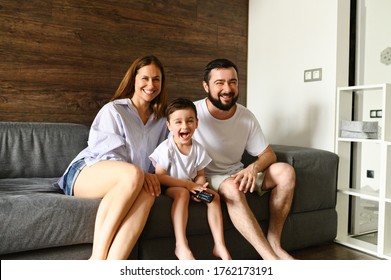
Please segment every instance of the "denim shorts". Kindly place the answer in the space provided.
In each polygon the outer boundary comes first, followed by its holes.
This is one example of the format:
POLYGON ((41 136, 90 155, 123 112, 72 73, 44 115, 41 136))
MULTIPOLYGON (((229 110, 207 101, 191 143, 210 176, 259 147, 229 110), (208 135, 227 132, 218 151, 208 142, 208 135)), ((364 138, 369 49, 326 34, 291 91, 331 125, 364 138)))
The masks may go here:
POLYGON ((64 176, 64 186, 63 190, 66 195, 73 195, 73 187, 77 177, 82 169, 86 166, 86 163, 84 159, 82 159, 75 161, 70 167, 67 172, 64 176))

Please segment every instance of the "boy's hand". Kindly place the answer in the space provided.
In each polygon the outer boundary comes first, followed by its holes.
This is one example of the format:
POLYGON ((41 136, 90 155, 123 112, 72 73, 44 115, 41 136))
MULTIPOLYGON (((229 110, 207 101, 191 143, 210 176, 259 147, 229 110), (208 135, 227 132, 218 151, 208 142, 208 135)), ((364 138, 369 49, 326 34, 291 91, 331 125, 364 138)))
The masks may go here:
MULTIPOLYGON (((198 190, 198 192, 199 192, 207 190, 208 182, 206 182, 206 183, 202 185, 194 183, 189 189, 188 187, 189 192, 193 193, 191 194, 196 194, 198 190)), ((202 201, 196 198, 192 195, 192 199, 197 202, 198 202, 202 201)))

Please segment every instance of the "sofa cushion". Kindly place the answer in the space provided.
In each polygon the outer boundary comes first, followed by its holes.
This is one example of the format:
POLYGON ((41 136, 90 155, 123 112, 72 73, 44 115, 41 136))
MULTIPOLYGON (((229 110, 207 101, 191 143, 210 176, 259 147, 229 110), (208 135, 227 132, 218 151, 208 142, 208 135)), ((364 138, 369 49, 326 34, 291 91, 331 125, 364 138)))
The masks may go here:
MULTIPOLYGON (((174 237, 174 232, 171 217, 171 211, 172 199, 164 195, 162 195, 156 199, 141 237, 142 240, 161 238, 174 237)), ((207 205, 203 202, 198 203, 190 200, 189 207, 189 213, 188 222, 186 230, 188 235, 210 234, 210 230, 207 218, 207 205)), ((227 228, 232 227, 227 214, 224 210, 223 215, 225 223, 223 227, 227 228)))
MULTIPOLYGON (((146 240, 158 238, 169 238, 174 236, 171 217, 171 211, 172 199, 164 195, 162 195, 156 199, 141 237, 142 240, 146 240)), ((198 203, 190 200, 189 207, 189 213, 188 222, 186 230, 188 235, 205 235, 211 233, 207 217, 207 205, 204 203, 198 203)), ((257 221, 263 221, 268 220, 269 213, 268 204, 269 195, 267 194, 263 195, 260 199, 258 194, 252 193, 247 193, 247 199, 248 203, 253 212, 256 213, 257 221)), ((228 215, 226 204, 223 202, 221 203, 224 225, 224 230, 226 231, 234 228, 234 227, 228 215)))
POLYGON ((7 122, 1 122, 0 129, 0 178, 23 178, 36 177, 47 178, 60 177, 74 157, 83 149, 87 146, 87 142, 89 130, 87 126, 75 124, 31 123, 7 122))
POLYGON ((87 243, 92 243, 94 226, 96 213, 100 200, 92 199, 85 199, 63 195, 62 191, 51 186, 56 179, 44 178, 14 179, 10 179, 0 179, 0 219, 1 223, 0 232, 1 239, 0 246, 0 254, 4 254, 22 251, 87 243))

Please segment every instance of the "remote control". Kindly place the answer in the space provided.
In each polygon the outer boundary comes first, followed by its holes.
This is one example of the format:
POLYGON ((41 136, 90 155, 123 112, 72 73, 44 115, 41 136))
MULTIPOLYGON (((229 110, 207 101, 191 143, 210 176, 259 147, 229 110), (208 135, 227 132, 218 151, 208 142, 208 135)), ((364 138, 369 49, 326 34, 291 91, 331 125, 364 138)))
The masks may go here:
POLYGON ((194 194, 194 197, 201 200, 202 201, 209 203, 214 199, 214 194, 204 191, 198 192, 200 191, 196 191, 196 194, 194 194))

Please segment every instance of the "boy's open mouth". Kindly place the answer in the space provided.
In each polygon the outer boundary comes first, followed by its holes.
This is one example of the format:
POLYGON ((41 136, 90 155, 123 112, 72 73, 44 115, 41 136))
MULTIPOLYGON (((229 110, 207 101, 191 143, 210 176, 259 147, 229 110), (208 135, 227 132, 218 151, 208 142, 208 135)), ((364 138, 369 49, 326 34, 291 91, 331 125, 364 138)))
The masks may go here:
POLYGON ((188 132, 180 132, 179 134, 181 138, 186 138, 184 139, 189 138, 187 137, 191 134, 188 132))

